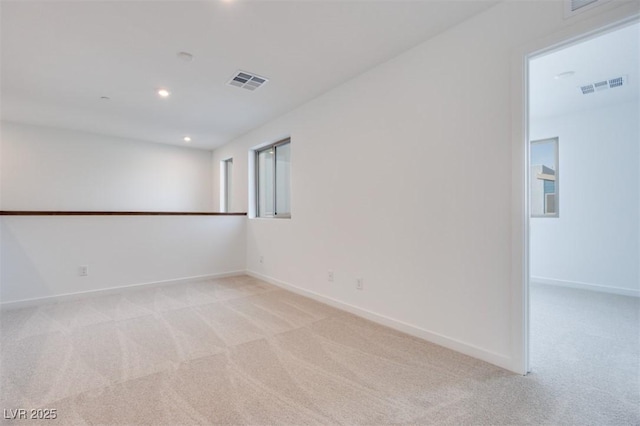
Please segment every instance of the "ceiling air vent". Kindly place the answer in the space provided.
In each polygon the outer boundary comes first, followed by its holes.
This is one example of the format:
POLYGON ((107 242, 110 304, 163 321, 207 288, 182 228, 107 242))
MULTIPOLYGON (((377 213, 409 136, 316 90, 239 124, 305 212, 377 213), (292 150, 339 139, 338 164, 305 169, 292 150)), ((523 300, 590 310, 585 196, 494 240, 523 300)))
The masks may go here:
POLYGON ((578 13, 588 10, 612 0, 565 0, 565 18, 568 18, 578 13))
POLYGON ((623 85, 625 82, 625 78, 623 77, 616 77, 618 78, 611 79, 608 81, 610 89, 611 88, 618 87, 623 85))
POLYGON ((587 94, 592 93, 595 91, 593 84, 588 84, 590 85, 585 85, 580 87, 581 90, 583 94, 587 94))
POLYGON ((605 90, 612 88, 623 86, 626 82, 627 76, 622 76, 604 80, 580 86, 579 88, 584 95, 605 90))
POLYGON ((233 86, 253 91, 257 89, 268 82, 268 79, 249 72, 241 71, 237 71, 227 84, 233 86))

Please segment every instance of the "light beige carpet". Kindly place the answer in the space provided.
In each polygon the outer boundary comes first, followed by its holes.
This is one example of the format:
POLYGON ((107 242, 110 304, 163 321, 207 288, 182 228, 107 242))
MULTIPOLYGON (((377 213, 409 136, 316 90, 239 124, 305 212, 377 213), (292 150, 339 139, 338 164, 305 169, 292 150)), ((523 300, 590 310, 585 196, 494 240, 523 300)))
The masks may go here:
MULTIPOLYGON (((1 409, 50 408, 58 410, 56 422, 39 420, 37 424, 258 424, 263 425, 310 424, 638 424, 638 366, 629 365, 630 357, 638 354, 637 327, 635 340, 629 341, 629 329, 613 337, 627 340, 597 348, 597 357, 584 364, 584 354, 595 342, 568 347, 556 341, 544 361, 553 366, 524 377, 377 325, 285 291, 246 276, 135 291, 60 304, 3 312, 1 320, 1 409), (563 353, 559 364, 552 351, 563 353)), ((618 311, 637 320, 637 299, 618 311)), ((534 299, 562 304, 550 294, 535 290, 534 299)), ((550 324, 565 332, 568 324, 550 324)), ((12 424, 27 424, 26 420, 3 421, 12 424)))

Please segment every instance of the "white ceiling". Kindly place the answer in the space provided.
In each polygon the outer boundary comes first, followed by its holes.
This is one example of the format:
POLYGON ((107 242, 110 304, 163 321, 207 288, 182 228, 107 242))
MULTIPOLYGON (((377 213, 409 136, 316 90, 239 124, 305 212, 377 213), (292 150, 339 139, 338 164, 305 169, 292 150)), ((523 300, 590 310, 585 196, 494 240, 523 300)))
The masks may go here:
POLYGON ((532 118, 560 115, 597 108, 624 102, 636 101, 640 99, 639 71, 640 65, 640 24, 634 24, 534 59, 530 62, 530 113, 532 118), (624 75, 628 76, 627 85, 585 95, 580 91, 580 86, 624 75), (554 78, 557 74, 573 71, 574 76, 558 79, 554 78))
POLYGON ((1 61, 2 119, 61 127, 171 144, 182 144, 184 134, 193 137, 190 146, 212 149, 282 114, 446 29, 492 6, 496 1, 222 1, 151 1, 84 1, 4 1, 1 5, 1 61), (271 79, 266 85, 254 92, 228 86, 227 82, 239 68, 271 79), (178 60, 176 55, 180 50, 192 53, 196 59, 189 63, 178 60), (167 99, 161 99, 155 94, 158 87, 167 87, 173 94, 167 99))

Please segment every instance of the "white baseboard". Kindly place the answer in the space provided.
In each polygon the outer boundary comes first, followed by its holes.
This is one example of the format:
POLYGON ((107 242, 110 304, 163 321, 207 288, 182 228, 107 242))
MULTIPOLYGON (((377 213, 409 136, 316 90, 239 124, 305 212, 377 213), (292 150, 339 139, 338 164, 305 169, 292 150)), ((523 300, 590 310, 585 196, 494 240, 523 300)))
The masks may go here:
POLYGON ((636 297, 640 297, 640 290, 636 290, 617 287, 606 286, 595 284, 548 278, 543 277, 531 276, 530 281, 533 284, 540 284, 558 286, 607 293, 636 297))
POLYGON ((410 324, 369 311, 319 294, 276 279, 247 269, 246 274, 262 280, 282 288, 307 297, 374 322, 458 352, 473 357, 519 374, 511 358, 431 331, 426 330, 410 324))
POLYGON ((91 290, 79 292, 61 294, 37 298, 27 299, 0 303, 0 310, 7 310, 38 306, 46 304, 57 303, 104 295, 115 294, 119 294, 127 291, 136 290, 142 288, 149 288, 158 287, 175 284, 186 283, 212 279, 242 275, 246 274, 244 270, 221 273, 210 274, 144 283, 140 283, 122 286, 91 290))

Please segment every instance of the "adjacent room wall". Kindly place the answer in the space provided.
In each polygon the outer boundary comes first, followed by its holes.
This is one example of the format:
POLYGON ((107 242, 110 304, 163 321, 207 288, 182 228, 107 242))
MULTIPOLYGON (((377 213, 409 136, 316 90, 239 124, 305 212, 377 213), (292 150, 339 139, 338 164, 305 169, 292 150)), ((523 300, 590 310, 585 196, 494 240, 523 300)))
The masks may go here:
POLYGON ((549 118, 536 118, 531 120, 531 140, 559 137, 560 218, 531 218, 530 248, 532 281, 570 286, 640 296, 640 274, 638 261, 640 246, 640 233, 638 221, 640 214, 640 130, 638 124, 640 113, 638 101, 609 107, 549 118))
MULTIPOLYGON (((21 216, 5 216, 0 219, 0 302, 7 303, 133 285, 237 272, 245 270, 245 217, 195 216, 21 216), (89 275, 81 278, 78 269, 82 265, 89 265, 89 275)), ((212 205, 211 180, 211 152, 136 141, 73 131, 11 123, 2 123, 1 160, 1 205, 4 210, 208 211, 212 205)))
POLYGON ((310 102, 214 151, 214 168, 225 158, 234 157, 234 202, 242 211, 250 206, 249 149, 291 135, 292 180, 291 219, 249 219, 247 231, 247 269, 254 274, 373 319, 521 373, 523 332, 520 326, 524 309, 522 301, 512 295, 521 293, 522 281, 512 281, 512 254, 522 248, 512 246, 512 208, 513 160, 512 124, 521 118, 512 116, 511 69, 515 54, 526 45, 603 11, 591 11, 565 21, 562 2, 504 2, 310 102), (356 290, 356 278, 364 278, 364 291, 356 290), (334 282, 326 280, 329 269, 334 272, 334 282))
POLYGON ((76 131, 6 122, 2 122, 1 132, 2 142, 1 195, 0 199, 2 210, 71 210, 210 211, 213 207, 212 198, 211 159, 209 151, 125 139, 76 131))

